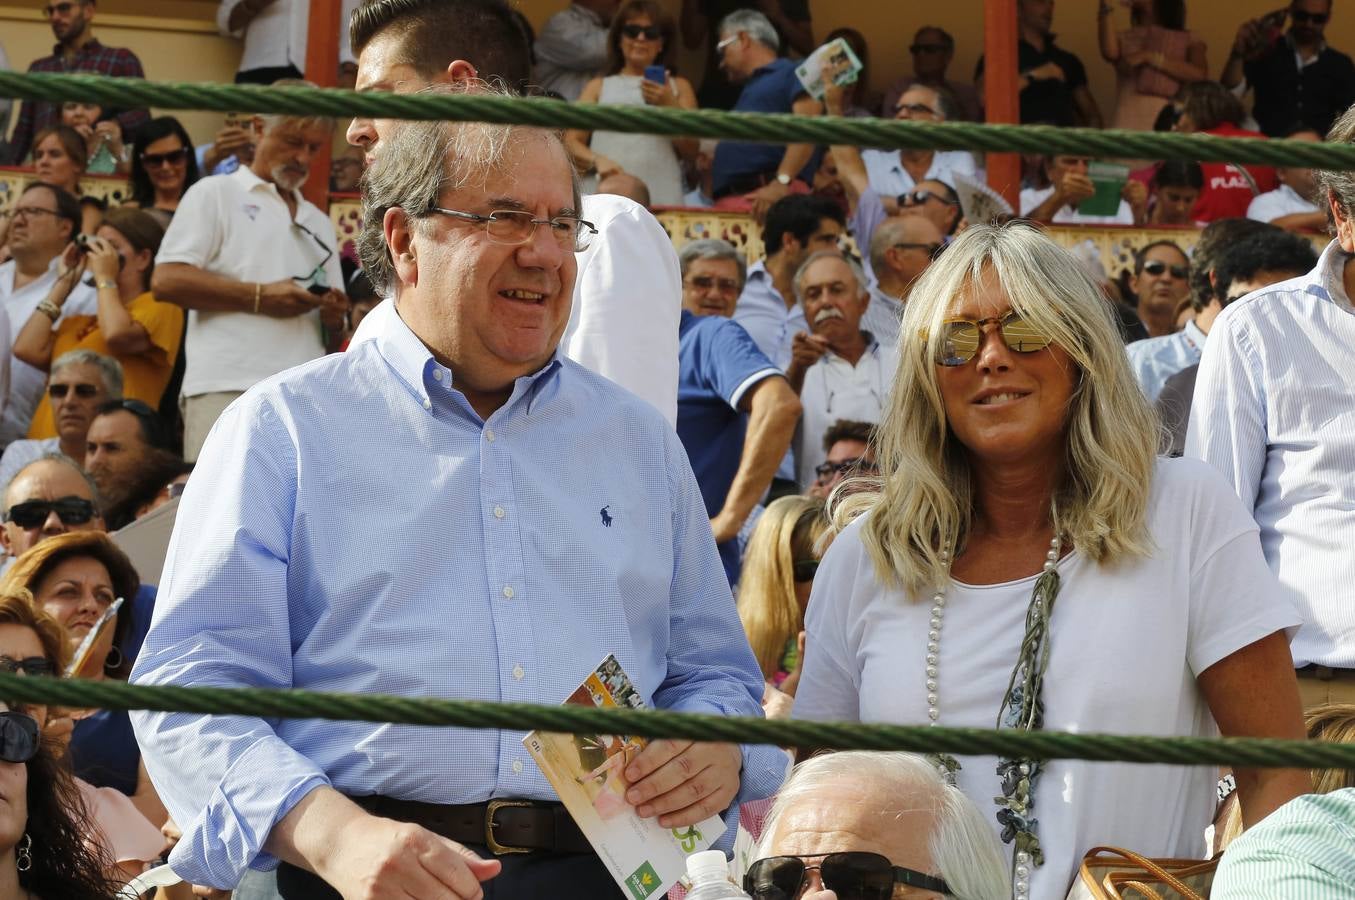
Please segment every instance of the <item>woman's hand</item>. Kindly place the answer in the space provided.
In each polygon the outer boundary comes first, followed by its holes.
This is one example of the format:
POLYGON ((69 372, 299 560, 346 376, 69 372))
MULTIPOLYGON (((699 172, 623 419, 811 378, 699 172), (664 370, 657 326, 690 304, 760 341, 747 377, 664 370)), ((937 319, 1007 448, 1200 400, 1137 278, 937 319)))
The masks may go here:
POLYGON ((662 84, 641 78, 641 93, 646 104, 662 107, 675 107, 676 99, 668 79, 668 73, 665 73, 665 80, 662 84))
POLYGON ((111 152, 116 159, 121 160, 124 152, 124 148, 121 125, 115 120, 106 120, 97 123, 94 127, 95 136, 100 136, 106 141, 111 152))
POLYGON ((86 269, 87 261, 85 252, 73 242, 67 245, 60 258, 57 277, 49 293, 48 299, 59 307, 62 306, 86 269))
POLYGON ((53 747, 58 758, 65 756, 72 736, 75 720, 64 710, 54 710, 54 714, 48 717, 43 727, 42 734, 44 742, 53 747))
POLYGON ((88 267, 98 281, 116 281, 120 275, 121 265, 116 248, 108 241, 102 238, 95 237, 88 240, 86 258, 88 267))

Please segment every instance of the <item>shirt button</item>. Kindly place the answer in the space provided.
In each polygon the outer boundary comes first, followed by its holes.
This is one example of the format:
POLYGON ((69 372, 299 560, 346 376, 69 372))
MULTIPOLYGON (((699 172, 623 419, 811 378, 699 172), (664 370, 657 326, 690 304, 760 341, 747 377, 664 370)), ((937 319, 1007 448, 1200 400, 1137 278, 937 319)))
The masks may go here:
POLYGON ((502 591, 503 596, 506 598, 511 599, 514 597, 515 593, 511 586, 505 586, 502 591))
POLYGON ((506 514, 504 509, 500 506, 495 506, 493 510, 493 514, 496 518, 500 519, 504 518, 506 514))
POLYGON ((525 677, 525 671, 521 665, 515 665, 512 671, 513 679, 520 681, 525 677))
POLYGON ((492 443, 495 439, 495 434, 492 429, 486 428, 484 431, 484 436, 486 440, 492 443))
POLYGON ((443 373, 441 369, 435 369, 433 376, 435 380, 440 382, 443 378, 443 373))
POLYGON ((523 763, 519 760, 514 760, 511 765, 512 771, 516 774, 521 774, 523 770, 523 763))
POLYGON ((427 410, 431 409, 431 401, 427 399, 423 400, 423 407, 427 410))

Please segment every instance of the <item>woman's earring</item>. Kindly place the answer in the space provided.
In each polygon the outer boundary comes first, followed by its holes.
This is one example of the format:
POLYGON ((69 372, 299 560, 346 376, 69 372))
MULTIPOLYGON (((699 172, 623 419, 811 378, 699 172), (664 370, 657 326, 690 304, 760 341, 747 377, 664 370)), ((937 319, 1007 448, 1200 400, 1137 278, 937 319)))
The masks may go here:
POLYGON ((110 647, 110 651, 105 660, 104 666, 105 670, 110 672, 115 671, 122 666, 124 659, 119 648, 115 645, 110 647))
POLYGON ((31 847, 32 843, 31 835, 25 832, 16 851, 16 869, 20 872, 25 872, 32 868, 32 864, 31 847))

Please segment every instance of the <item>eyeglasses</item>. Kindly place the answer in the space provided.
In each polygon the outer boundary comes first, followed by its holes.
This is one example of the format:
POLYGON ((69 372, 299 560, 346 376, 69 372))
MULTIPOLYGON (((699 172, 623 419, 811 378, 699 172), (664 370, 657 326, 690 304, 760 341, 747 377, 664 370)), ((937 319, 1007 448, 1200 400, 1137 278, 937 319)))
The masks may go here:
POLYGON ((715 47, 715 54, 717 58, 722 57, 726 48, 738 40, 740 34, 735 34, 717 43, 715 47))
POLYGON ((1313 13, 1300 10, 1290 9, 1290 15, 1295 24, 1302 23, 1309 23, 1317 25, 1323 25, 1329 20, 1329 13, 1313 13))
POLYGON ((910 52, 915 54, 920 53, 942 53, 948 50, 947 46, 943 44, 934 44, 914 43, 909 48, 910 52))
POLYGON ((838 474, 845 474, 855 471, 861 474, 878 474, 879 468, 875 463, 861 457, 835 462, 824 462, 815 467, 815 472, 820 483, 825 483, 838 474))
POLYGON ((958 200, 949 199, 926 189, 921 189, 910 192, 906 192, 898 195, 897 200, 900 206, 924 205, 927 200, 934 200, 950 206, 959 206, 958 200))
POLYGON ((1170 269, 1171 277, 1182 280, 1188 278, 1189 274, 1189 266, 1177 265, 1169 265, 1164 262, 1157 260, 1152 260, 1144 263, 1142 267, 1142 271, 1154 276, 1159 276, 1170 269))
POLYGON ((1039 332, 1018 313, 1014 311, 1001 318, 991 317, 980 320, 953 318, 942 323, 941 340, 936 352, 936 364, 951 367, 964 365, 974 358, 980 347, 985 326, 996 325, 1005 345, 1014 352, 1023 353, 1037 352, 1052 344, 1052 338, 1039 332))
POLYGON ((39 207, 25 206, 15 207, 12 211, 12 218, 17 220, 21 216, 28 217, 42 215, 49 215, 60 218, 62 216, 59 212, 39 207))
POLYGON ((815 576, 820 563, 818 559, 812 559, 793 560, 792 567, 793 580, 800 583, 812 581, 815 576))
POLYGON ((293 276, 292 280, 299 281, 309 281, 315 284, 317 279, 317 273, 322 273, 324 268, 334 253, 334 249, 328 246, 321 238, 308 228, 297 221, 293 221, 292 225, 310 237, 325 253, 321 260, 306 274, 298 276, 293 276))
POLYGON ((76 396, 83 399, 92 399, 101 393, 99 386, 83 383, 71 385, 56 383, 48 386, 48 394, 54 400, 64 400, 73 388, 76 396))
POLYGON ((687 285, 702 291, 709 291, 716 288, 723 294, 732 294, 740 292, 740 285, 736 280, 722 278, 718 279, 711 276, 693 276, 686 280, 687 285))
POLYGON ((145 153, 140 154, 140 159, 146 168, 157 168, 163 166, 177 166, 183 164, 187 158, 188 149, 182 147, 175 150, 157 154, 145 153))
POLYGON ((52 501, 35 500, 17 503, 4 513, 4 520, 13 523, 22 529, 33 529, 41 527, 54 511, 63 524, 68 526, 88 523, 95 515, 95 505, 88 499, 71 496, 52 501))
POLYGON ((930 243, 902 242, 891 245, 892 249, 914 249, 923 251, 933 260, 939 257, 945 249, 945 244, 941 243, 930 243))
POLYGON ((40 744, 39 737, 40 731, 37 721, 31 716, 25 713, 14 711, 0 712, 0 760, 9 763, 27 763, 37 754, 40 744))
POLYGON ((839 900, 888 900, 893 896, 895 885, 900 884, 949 895, 950 889, 943 879, 907 868, 895 866, 883 855, 861 851, 844 852, 806 856, 780 856, 759 860, 751 866, 744 878, 744 888, 756 900, 796 900, 800 895, 807 873, 811 870, 819 871, 824 887, 835 892, 839 900), (806 864, 805 860, 822 856, 821 862, 816 865, 806 864))
POLYGON ((643 26, 632 24, 622 25, 621 32, 624 36, 633 40, 638 40, 643 37, 645 40, 654 41, 659 40, 662 36, 662 30, 657 26, 643 26))
POLYGON ((0 668, 12 674, 22 673, 27 676, 53 676, 56 672, 56 667, 49 659, 39 656, 16 659, 0 654, 0 668))
POLYGON ((936 110, 924 104, 918 103, 900 104, 896 107, 896 114, 902 112, 906 111, 912 114, 920 114, 936 115, 936 110))
POLYGON ((492 242, 507 245, 519 245, 529 242, 534 236, 537 226, 545 224, 551 226, 551 234, 562 249, 571 252, 581 252, 588 247, 597 230, 593 224, 574 216, 559 216, 548 219, 535 219, 530 212, 515 210, 496 210, 487 215, 474 214, 430 205, 429 212, 436 213, 483 224, 486 233, 492 242))

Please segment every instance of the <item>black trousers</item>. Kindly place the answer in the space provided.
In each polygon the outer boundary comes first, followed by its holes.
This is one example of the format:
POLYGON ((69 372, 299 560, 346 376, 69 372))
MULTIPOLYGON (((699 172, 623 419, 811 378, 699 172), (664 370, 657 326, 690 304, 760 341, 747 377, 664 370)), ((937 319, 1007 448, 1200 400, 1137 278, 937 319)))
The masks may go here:
MULTIPOLYGON (((486 900, 532 900, 537 897, 556 900, 626 900, 625 896, 596 854, 564 854, 530 853, 505 855, 497 858, 504 864, 499 875, 482 884, 486 900)), ((284 900, 341 900, 339 893, 315 875, 305 870, 283 863, 277 873, 278 892, 284 900)), ((493 858, 485 846, 469 845, 469 849, 486 858, 493 858)))

